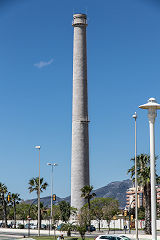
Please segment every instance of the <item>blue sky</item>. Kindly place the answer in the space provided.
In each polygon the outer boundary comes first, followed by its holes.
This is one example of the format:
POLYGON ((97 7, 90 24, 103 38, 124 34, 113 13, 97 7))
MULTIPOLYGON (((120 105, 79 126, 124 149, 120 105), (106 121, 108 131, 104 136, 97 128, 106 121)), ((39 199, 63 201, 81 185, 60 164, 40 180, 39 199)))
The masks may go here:
MULTIPOLYGON (((149 129, 147 115, 147 111, 138 109, 139 105, 147 102, 150 97, 155 97, 160 103, 160 6, 159 1, 139 0, 98 0, 80 0, 60 1, 46 0, 0 0, 0 7, 0 147, 0 181, 6 184, 9 191, 20 193, 23 199, 35 197, 35 193, 29 194, 27 189, 29 179, 38 176, 38 152, 34 149, 34 145, 41 145, 41 175, 50 184, 50 170, 46 163, 55 162, 59 164, 54 171, 54 191, 59 197, 64 197, 70 194, 71 137, 72 95, 72 68, 73 38, 72 17, 73 13, 82 12, 88 14, 87 42, 88 62, 88 79, 90 132, 90 175, 91 183, 95 189, 104 186, 110 182, 130 178, 125 174, 130 166, 130 159, 134 154, 134 121, 131 116, 136 110, 138 114, 137 125, 137 153, 149 153, 149 129)), ((160 154, 160 111, 156 120, 156 154, 160 154)), ((50 187, 41 196, 50 195, 50 187)), ((157 166, 160 174, 160 164, 158 159, 157 166)))

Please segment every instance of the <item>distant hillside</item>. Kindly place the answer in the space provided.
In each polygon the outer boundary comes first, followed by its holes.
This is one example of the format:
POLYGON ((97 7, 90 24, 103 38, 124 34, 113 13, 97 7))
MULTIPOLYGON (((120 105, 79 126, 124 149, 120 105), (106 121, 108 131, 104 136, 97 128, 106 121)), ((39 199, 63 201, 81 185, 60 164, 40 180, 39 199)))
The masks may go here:
POLYGON ((119 202, 119 204, 120 208, 124 208, 126 204, 126 190, 132 186, 132 181, 128 179, 127 180, 121 181, 112 182, 105 186, 94 191, 96 193, 96 197, 105 197, 103 198, 109 197, 117 199, 119 202))
MULTIPOLYGON (((96 193, 96 197, 105 197, 103 198, 109 197, 117 199, 119 202, 119 204, 120 208, 124 208, 126 204, 126 190, 132 186, 132 181, 128 179, 127 180, 119 181, 112 182, 105 186, 95 190, 93 191, 96 193)), ((45 197, 41 198, 41 202, 46 206, 50 207, 50 200, 51 202, 50 196, 45 197)), ((57 199, 55 203, 56 204, 61 201, 66 200, 64 201, 70 202, 70 196, 69 196, 65 198, 61 198, 57 197, 57 199)), ((32 199, 30 200, 24 201, 27 203, 32 203, 34 200, 36 205, 37 199, 32 199)))

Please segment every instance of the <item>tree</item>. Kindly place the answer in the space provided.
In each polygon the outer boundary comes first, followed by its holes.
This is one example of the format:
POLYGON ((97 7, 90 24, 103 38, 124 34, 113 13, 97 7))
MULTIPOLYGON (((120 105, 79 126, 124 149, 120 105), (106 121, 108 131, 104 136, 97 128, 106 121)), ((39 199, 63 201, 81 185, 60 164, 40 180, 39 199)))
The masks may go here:
POLYGON ((57 222, 59 221, 61 214, 60 208, 59 205, 53 205, 53 214, 52 218, 54 227, 55 227, 57 222))
POLYGON ((76 226, 77 231, 80 233, 82 240, 86 239, 85 238, 85 234, 87 230, 87 227, 90 223, 90 216, 89 209, 84 206, 85 207, 82 207, 78 213, 77 219, 77 223, 78 223, 76 226))
POLYGON ((93 189, 93 186, 87 185, 86 185, 82 188, 81 189, 81 193, 82 191, 81 197, 87 200, 88 206, 89 211, 90 209, 90 200, 96 196, 96 194, 95 193, 91 193, 93 189))
MULTIPOLYGON (((140 207, 139 209, 138 207, 138 219, 143 220, 145 219, 145 208, 144 207, 140 207)), ((135 209, 134 208, 134 210, 135 210, 135 209)))
POLYGON ((27 218, 30 205, 31 204, 27 204, 24 202, 22 202, 18 204, 16 208, 16 213, 17 217, 19 220, 23 220, 23 226, 24 224, 24 220, 28 219, 27 218))
POLYGON ((2 200, 0 198, 0 205, 1 203, 0 208, 0 219, 3 219, 3 213, 2 200))
POLYGON ((67 231, 67 236, 71 236, 71 231, 77 230, 76 229, 76 225, 75 227, 74 223, 66 223, 62 225, 61 230, 62 231, 67 231))
MULTIPOLYGON (((30 179, 28 185, 29 183, 29 187, 28 188, 30 193, 34 191, 36 191, 37 195, 38 198, 39 181, 39 177, 37 177, 35 178, 30 179)), ((48 185, 48 183, 46 182, 43 183, 44 179, 42 178, 40 178, 40 192, 43 192, 44 189, 45 191, 48 185)))
POLYGON ((61 201, 60 203, 59 201, 58 207, 59 205, 60 213, 60 220, 61 220, 66 223, 69 219, 70 217, 71 212, 70 209, 70 204, 69 203, 65 201, 61 201))
POLYGON ((91 199, 90 206, 91 214, 92 218, 97 220, 98 222, 99 228, 99 232, 100 230, 100 222, 103 218, 103 208, 105 205, 105 198, 96 198, 92 200, 91 199))
POLYGON ((86 227, 84 224, 82 225, 78 225, 77 224, 76 229, 79 233, 82 239, 83 240, 85 239, 86 227))
MULTIPOLYGON (((92 193, 93 187, 94 186, 86 185, 82 188, 81 189, 81 193, 82 191, 81 197, 82 197, 87 200, 88 207, 89 213, 90 214, 91 214, 90 209, 90 203, 91 199, 95 197, 97 195, 94 193, 92 193)), ((91 220, 91 216, 89 222, 89 229, 88 230, 90 231, 91 220)))
MULTIPOLYGON (((23 201, 24 202, 20 202, 16 207, 16 216, 17 216, 16 218, 20 220, 23 220, 23 226, 24 224, 24 220, 26 220, 29 215, 29 212, 30 212, 30 217, 31 217, 32 220, 36 220, 37 218, 37 209, 36 205, 33 205, 31 208, 31 209, 30 208, 31 205, 26 203, 23 201), (29 211, 29 208, 30 210, 31 211, 29 211)), ((10 214, 13 219, 14 216, 14 211, 13 206, 10 211, 10 214)))
POLYGON ((103 216, 106 220, 108 225, 108 234, 110 230, 110 223, 113 217, 113 216, 117 214, 119 209, 118 206, 119 208, 118 200, 110 198, 105 198, 105 206, 103 208, 103 216))
MULTIPOLYGON (((29 187, 28 188, 30 193, 34 191, 37 193, 37 199, 38 197, 39 183, 39 177, 34 178, 30 179, 28 185, 29 183, 29 187)), ((45 180, 42 178, 40 178, 40 192, 43 192, 44 189, 45 191, 48 185, 48 183, 43 181, 45 180)), ((41 218, 40 221, 39 226, 41 226, 41 218)))
POLYGON ((14 211, 14 228, 16 228, 16 204, 20 204, 19 203, 21 200, 22 199, 18 196, 21 196, 17 193, 12 193, 11 196, 11 201, 10 202, 13 207, 14 211))
MULTIPOLYGON (((40 205, 40 219, 42 220, 46 220, 51 216, 48 214, 49 212, 46 206, 43 205, 45 204, 41 202, 40 205)), ((38 209, 37 208, 37 210, 38 210, 38 209)))
MULTIPOLYGON (((145 207, 145 233, 147 234, 151 234, 151 194, 150 175, 150 156, 146 154, 141 154, 137 156, 137 179, 138 185, 142 187, 144 191, 145 207)), ((135 165, 133 165, 128 171, 129 174, 131 174, 131 178, 134 183, 135 181, 135 165)), ((160 178, 156 173, 156 179, 157 183, 160 183, 160 178)), ((135 160, 133 157, 130 161, 135 162, 135 160)), ((156 159, 157 161, 157 156, 156 159)))
POLYGON ((7 203, 5 199, 6 195, 8 191, 7 192, 7 187, 2 183, 0 181, 0 191, 2 202, 3 210, 3 214, 5 227, 7 227, 7 203))

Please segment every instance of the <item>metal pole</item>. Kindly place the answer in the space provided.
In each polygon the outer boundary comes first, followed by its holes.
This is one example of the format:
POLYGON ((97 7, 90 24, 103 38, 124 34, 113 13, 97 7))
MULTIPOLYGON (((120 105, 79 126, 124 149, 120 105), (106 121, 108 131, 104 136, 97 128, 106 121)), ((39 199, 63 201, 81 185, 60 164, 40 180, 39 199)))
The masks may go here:
POLYGON ((157 103, 155 98, 150 98, 147 103, 140 106, 138 107, 144 109, 148 109, 148 114, 150 133, 150 173, 151 179, 150 177, 151 187, 151 215, 152 233, 152 240, 157 240, 157 234, 156 217, 157 219, 156 212, 156 187, 155 167, 155 128, 154 130, 155 119, 157 115, 157 109, 160 109, 160 104, 157 103))
POLYGON ((28 232, 28 236, 30 236, 30 219, 29 219, 28 232))
POLYGON ((49 220, 49 237, 50 235, 50 218, 49 220))
POLYGON ((135 225, 136 229, 136 240, 138 240, 138 201, 137 196, 138 198, 137 191, 137 186, 138 188, 137 179, 137 136, 136 131, 137 133, 136 124, 137 115, 135 112, 135 117, 136 115, 135 120, 135 223, 136 227, 135 225))
POLYGON ((156 218, 156 191, 155 187, 156 183, 155 174, 155 140, 154 125, 155 121, 156 111, 155 109, 149 109, 148 115, 149 119, 150 135, 150 164, 151 182, 151 214, 152 232, 152 239, 155 240, 157 239, 157 235, 156 218))
POLYGON ((39 179, 38 192, 38 236, 40 236, 40 147, 39 149, 39 179))
POLYGON ((52 222, 53 216, 53 197, 52 199, 53 193, 53 165, 51 165, 51 219, 50 226, 50 230, 52 230, 52 226, 53 220, 52 222))
MULTIPOLYGON (((55 163, 47 163, 48 166, 51 166, 51 208, 50 221, 51 219, 50 224, 50 230, 52 230, 53 218, 53 167, 57 166, 59 164, 55 163)), ((55 229, 54 231, 54 236, 55 234, 55 229)))
POLYGON ((129 235, 131 232, 131 226, 130 228, 131 222, 131 213, 130 215, 131 208, 129 206, 129 235))

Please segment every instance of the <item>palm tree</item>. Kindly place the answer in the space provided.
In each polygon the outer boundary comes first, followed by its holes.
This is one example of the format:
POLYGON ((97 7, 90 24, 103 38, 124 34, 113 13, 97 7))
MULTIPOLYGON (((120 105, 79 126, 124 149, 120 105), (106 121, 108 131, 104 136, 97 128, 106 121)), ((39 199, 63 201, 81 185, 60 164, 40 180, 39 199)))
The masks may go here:
MULTIPOLYGON (((29 186, 28 188, 30 193, 34 191, 37 193, 37 199, 38 197, 39 183, 39 177, 35 177, 37 178, 33 178, 29 180, 29 186)), ((42 182, 45 180, 42 178, 40 178, 40 192, 43 192, 44 189, 45 191, 48 185, 48 183, 46 182, 42 182)), ((39 226, 41 226, 41 218, 40 221, 39 226)))
MULTIPOLYGON (((29 187, 28 188, 30 193, 34 191, 36 191, 37 195, 38 198, 39 181, 39 177, 35 177, 37 178, 33 178, 29 180, 29 187)), ((43 192, 44 189, 45 191, 48 185, 48 183, 46 182, 43 183, 44 179, 42 178, 40 178, 40 192, 43 192)))
POLYGON ((82 197, 87 200, 88 205, 89 217, 89 229, 88 230, 90 231, 91 220, 90 217, 91 219, 90 214, 90 200, 96 196, 96 194, 95 193, 91 193, 93 189, 93 186, 87 185, 86 185, 82 188, 81 189, 81 193, 82 191, 81 197, 82 197))
POLYGON ((4 184, 0 182, 0 193, 2 201, 3 210, 4 222, 6 228, 7 226, 7 204, 5 198, 5 196, 7 192, 7 188, 4 184))
MULTIPOLYGON (((145 230, 146 234, 151 234, 151 193, 150 174, 150 156, 146 154, 141 154, 137 156, 137 179, 138 185, 142 187, 144 192, 145 206, 145 230)), ((134 183, 135 179, 135 166, 133 165, 127 172, 131 174, 131 178, 134 183)), ((157 183, 160 183, 160 178, 156 173, 156 179, 157 183)), ((133 158, 130 160, 134 162, 136 160, 133 158)), ((156 158, 157 160, 157 157, 156 158)))
POLYGON ((82 191, 81 197, 82 197, 87 200, 88 206, 89 211, 90 209, 90 200, 96 196, 96 194, 95 193, 91 193, 93 189, 93 186, 87 185, 86 185, 82 188, 81 189, 81 193, 82 191))
POLYGON ((13 206, 14 212, 14 228, 16 228, 16 204, 20 204, 19 203, 21 200, 20 196, 19 198, 20 194, 16 193, 12 193, 11 196, 11 205, 13 206))
POLYGON ((60 201, 58 205, 59 205, 60 213, 60 220, 66 223, 69 219, 71 214, 71 210, 70 203, 69 203, 65 201, 60 201))

